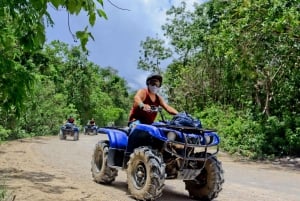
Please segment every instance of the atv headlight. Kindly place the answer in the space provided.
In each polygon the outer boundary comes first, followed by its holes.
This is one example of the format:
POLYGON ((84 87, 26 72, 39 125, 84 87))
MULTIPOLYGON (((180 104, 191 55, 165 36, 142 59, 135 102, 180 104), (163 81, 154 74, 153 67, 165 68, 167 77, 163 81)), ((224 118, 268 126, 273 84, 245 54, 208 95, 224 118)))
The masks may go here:
POLYGON ((208 145, 212 143, 213 141, 213 136, 209 135, 206 135, 204 136, 205 140, 205 144, 208 145))
POLYGON ((176 133, 171 131, 167 133, 167 136, 168 140, 173 141, 175 141, 176 137, 176 133))

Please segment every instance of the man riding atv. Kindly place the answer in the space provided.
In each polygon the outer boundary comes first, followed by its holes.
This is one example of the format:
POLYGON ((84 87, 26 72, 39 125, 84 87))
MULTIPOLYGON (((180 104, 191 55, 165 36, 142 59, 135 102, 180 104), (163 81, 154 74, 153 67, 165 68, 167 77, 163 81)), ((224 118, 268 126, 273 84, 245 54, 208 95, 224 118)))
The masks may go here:
POLYGON ((89 122, 90 127, 91 126, 95 126, 95 124, 96 126, 95 121, 93 117, 89 122))
POLYGON ((178 114, 177 110, 167 104, 162 97, 157 94, 162 84, 163 79, 161 75, 159 74, 152 74, 147 77, 146 82, 147 88, 145 88, 138 90, 134 97, 134 100, 133 105, 130 112, 128 125, 131 129, 134 125, 141 123, 146 124, 152 124, 157 116, 157 112, 153 112, 151 111, 151 107, 157 107, 161 106, 163 108, 170 114, 174 115, 178 114))
POLYGON ((90 119, 92 120, 89 120, 87 124, 84 128, 84 134, 86 135, 92 133, 95 135, 97 135, 97 130, 98 126, 97 128, 94 118, 90 119))
POLYGON ((69 117, 66 122, 67 123, 75 124, 73 123, 75 123, 75 119, 71 116, 69 116, 69 117))
POLYGON ((74 141, 79 140, 79 129, 75 124, 75 118, 74 120, 73 116, 69 116, 69 117, 64 125, 60 128, 59 137, 61 140, 65 140, 67 137, 67 135, 72 136, 74 140, 74 141))
POLYGON ((190 198, 197 200, 205 200, 210 201, 217 197, 222 188, 224 182, 223 169, 220 161, 217 160, 218 147, 220 142, 218 135, 214 130, 202 128, 201 122, 189 115, 185 112, 179 113, 172 107, 166 104, 164 100, 157 93, 162 83, 162 76, 155 74, 148 77, 146 81, 147 88, 138 90, 135 96, 133 106, 130 112, 129 125, 129 130, 112 126, 113 127, 100 127, 98 131, 108 136, 107 140, 100 140, 95 146, 92 157, 91 166, 92 175, 95 182, 103 184, 110 184, 115 181, 119 170, 124 170, 127 174, 127 181, 129 194, 137 200, 149 201, 153 201, 157 199, 162 195, 166 179, 178 179, 183 181, 190 198), (175 115, 169 122, 164 120, 160 106, 165 109, 168 113, 175 115), (158 112, 160 113, 163 121, 154 122, 158 112))

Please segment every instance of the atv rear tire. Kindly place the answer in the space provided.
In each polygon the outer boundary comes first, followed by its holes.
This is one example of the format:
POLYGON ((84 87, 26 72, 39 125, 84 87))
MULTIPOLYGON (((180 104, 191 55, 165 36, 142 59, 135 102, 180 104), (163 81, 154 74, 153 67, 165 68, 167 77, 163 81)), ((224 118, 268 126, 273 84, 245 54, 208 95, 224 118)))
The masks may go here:
POLYGON ((111 168, 107 166, 107 160, 108 150, 109 148, 108 141, 99 141, 96 145, 94 149, 94 150, 91 163, 92 168, 91 166, 92 175, 94 179, 97 183, 107 184, 111 184, 115 179, 118 174, 118 170, 114 168, 111 168))
POLYGON ((224 182, 224 172, 222 167, 221 162, 219 162, 215 156, 212 156, 206 161, 205 166, 201 173, 195 178, 199 180, 199 182, 192 180, 194 181, 184 181, 185 183, 185 188, 189 193, 190 198, 197 200, 203 200, 208 201, 212 200, 217 197, 219 193, 222 189, 222 185, 224 182), (199 183, 201 182, 202 184, 199 183))
POLYGON ((162 159, 159 155, 154 153, 150 148, 146 147, 141 147, 135 149, 133 153, 130 156, 128 163, 127 173, 128 187, 130 193, 135 199, 140 200, 154 200, 161 196, 163 190, 165 178, 165 165, 162 159))

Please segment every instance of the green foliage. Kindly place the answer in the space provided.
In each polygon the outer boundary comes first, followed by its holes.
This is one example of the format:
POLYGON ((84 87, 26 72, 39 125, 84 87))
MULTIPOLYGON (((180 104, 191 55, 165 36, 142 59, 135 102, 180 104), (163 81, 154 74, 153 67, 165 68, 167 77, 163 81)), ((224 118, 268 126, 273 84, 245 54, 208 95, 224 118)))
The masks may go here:
POLYGON ((6 129, 2 126, 0 124, 0 142, 7 139, 9 135, 9 134, 11 131, 7 129, 6 129))
POLYGON ((108 19, 108 18, 105 12, 101 9, 97 9, 97 11, 98 15, 106 19, 108 19))
POLYGON ((15 195, 13 195, 13 194, 10 190, 9 191, 7 186, 6 183, 7 178, 2 179, 4 178, 0 179, 0 201, 11 201, 15 199, 15 195))
POLYGON ((82 127, 89 119, 94 118, 99 125, 106 125, 110 123, 117 125, 125 125, 128 119, 127 115, 130 101, 128 97, 127 84, 125 80, 118 76, 116 71, 112 68, 102 68, 88 61, 87 56, 79 47, 71 47, 55 40, 54 42, 45 47, 43 51, 37 52, 29 56, 26 65, 34 68, 33 74, 36 80, 32 84, 31 89, 28 97, 22 101, 24 109, 18 117, 13 110, 11 112, 4 107, 0 107, 0 140, 12 139, 45 135, 56 135, 61 127, 69 116, 73 116, 78 127, 82 127))
POLYGON ((53 83, 49 80, 45 80, 37 84, 33 95, 31 100, 26 103, 28 109, 19 121, 19 126, 23 128, 25 132, 31 134, 31 136, 39 136, 43 135, 56 134, 58 133, 58 128, 65 122, 67 118, 71 115, 76 119, 76 123, 80 123, 77 111, 74 105, 70 104, 68 106, 67 97, 62 94, 55 93, 55 87, 53 83), (51 99, 51 101, 48 100, 51 99))
POLYGON ((291 125, 296 122, 289 122, 289 120, 294 120, 294 118, 285 117, 287 118, 280 120, 274 116, 268 118, 264 120, 255 120, 251 113, 242 111, 237 111, 230 107, 212 105, 199 112, 195 112, 195 116, 201 119, 202 123, 205 128, 215 128, 220 136, 221 138, 221 147, 230 153, 244 156, 255 159, 258 158, 262 158, 273 155, 277 156, 282 155, 297 155, 299 152, 299 127, 295 127, 291 125))
MULTIPOLYGON (((24 103, 29 94, 35 80, 35 74, 38 67, 31 59, 34 54, 43 48, 45 41, 45 25, 53 25, 53 21, 47 10, 48 5, 53 5, 56 9, 65 8, 69 13, 78 15, 81 12, 86 12, 89 17, 89 25, 94 26, 96 19, 96 15, 108 19, 103 9, 97 8, 98 3, 103 8, 103 1, 83 0, 72 1, 52 0, 39 1, 33 0, 22 0, 16 1, 2 0, 0 8, 0 85, 1 89, 0 96, 0 100, 3 104, 3 109, 14 112, 19 116, 24 108, 24 103)), ((86 26, 85 31, 78 31, 77 36, 80 40, 82 49, 86 52, 86 46, 88 39, 93 37, 86 26)))
POLYGON ((5 201, 5 200, 7 197, 7 190, 5 185, 1 183, 3 182, 0 180, 1 184, 0 182, 0 201, 5 201))
POLYGON ((122 109, 118 108, 111 107, 111 108, 108 107, 102 110, 102 112, 103 117, 104 117, 102 122, 101 123, 102 126, 108 125, 108 123, 113 122, 114 122, 122 117, 122 113, 124 113, 124 111, 122 109))
POLYGON ((265 134, 264 134, 262 126, 257 122, 253 120, 250 114, 240 112, 236 112, 232 107, 222 107, 215 105, 206 108, 202 111, 194 114, 200 119, 201 119, 202 123, 205 128, 212 128, 216 129, 221 138, 221 147, 225 150, 233 154, 237 154, 252 158, 263 157, 264 155, 269 153, 265 152, 263 153, 262 151, 266 144, 265 134))
MULTIPOLYGON (((162 28, 167 39, 152 38, 148 37, 142 41, 138 67, 148 71, 162 71, 161 62, 171 57, 175 58, 164 73, 164 86, 169 103, 181 110, 196 114, 202 120, 205 127, 217 128, 222 140, 221 146, 227 151, 254 158, 272 155, 300 154, 299 136, 300 132, 300 86, 299 82, 300 76, 300 47, 299 43, 300 27, 300 10, 298 1, 267 1, 263 0, 251 1, 223 1, 213 0, 196 6, 193 11, 187 11, 184 1, 178 8, 172 7, 167 13, 168 17, 167 22, 162 28), (170 41, 169 45, 163 42, 170 41)), ((53 22, 47 11, 47 3, 51 4, 57 9, 64 7, 69 13, 77 15, 81 12, 86 12, 89 18, 89 24, 93 27, 97 15, 106 19, 106 15, 102 9, 97 8, 96 3, 103 7, 103 0, 73 1, 51 0, 47 1, 23 0, 17 2, 4 0, 0 7, 0 101, 4 104, 0 105, 0 139, 49 134, 55 133, 62 122, 72 112, 80 124, 93 117, 100 126, 112 123, 125 126, 131 102, 126 81, 117 75, 117 71, 111 67, 103 68, 88 61, 85 47, 89 38, 93 38, 87 27, 82 31, 76 32, 81 41, 82 47, 69 47, 65 44, 55 41, 51 45, 43 47, 45 39, 43 18, 52 26, 53 22), (51 123, 44 123, 44 119, 51 119, 51 123)))
POLYGON ((263 157, 267 155, 299 154, 299 144, 296 139, 299 135, 299 126, 298 122, 300 111, 299 71, 299 54, 300 16, 299 3, 295 1, 267 1, 263 0, 253 1, 220 1, 214 0, 195 6, 193 11, 187 11, 184 1, 179 7, 172 7, 167 13, 167 23, 162 28, 171 45, 171 49, 175 50, 177 58, 169 65, 165 73, 165 85, 169 102, 175 103, 177 109, 190 112, 199 111, 209 111, 203 117, 209 126, 216 126, 223 137, 223 148, 233 153, 237 153, 252 157, 263 157), (220 104, 222 109, 213 107, 220 104))
POLYGON ((0 100, 2 104, 3 109, 16 112, 19 115, 24 108, 22 103, 25 100, 30 89, 33 84, 34 79, 34 75, 32 71, 34 70, 34 66, 29 59, 24 61, 24 47, 19 42, 20 34, 17 28, 17 19, 11 17, 9 10, 5 8, 0 8, 1 17, 0 24, 0 85, 1 89, 0 96, 0 100))
POLYGON ((87 51, 86 46, 86 45, 88 41, 90 36, 94 41, 94 38, 91 33, 87 31, 88 27, 86 27, 84 31, 77 31, 76 33, 76 37, 80 39, 82 46, 83 50, 86 51, 87 51))
POLYGON ((286 138, 288 142, 289 147, 287 147, 288 151, 288 153, 290 153, 294 155, 297 155, 295 154, 299 153, 300 149, 300 140, 299 142, 300 136, 300 127, 297 127, 294 132, 293 130, 288 128, 286 131, 286 138))
POLYGON ((142 41, 140 45, 142 49, 138 52, 140 53, 138 64, 138 68, 147 71, 162 73, 162 69, 160 65, 162 61, 163 61, 171 57, 172 53, 170 48, 164 48, 163 44, 165 44, 163 40, 148 37, 147 36, 146 41, 142 41))

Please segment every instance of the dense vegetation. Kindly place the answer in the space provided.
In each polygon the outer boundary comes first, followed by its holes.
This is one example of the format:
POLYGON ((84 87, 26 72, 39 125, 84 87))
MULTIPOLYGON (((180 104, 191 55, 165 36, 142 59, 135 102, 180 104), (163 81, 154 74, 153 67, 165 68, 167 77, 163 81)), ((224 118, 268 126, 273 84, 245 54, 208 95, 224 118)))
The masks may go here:
POLYGON ((65 44, 54 40, 50 45, 46 45, 42 51, 31 55, 26 60, 31 63, 34 70, 34 82, 28 91, 28 95, 22 105, 23 109, 18 116, 15 107, 11 106, 10 108, 1 110, 1 125, 3 126, 0 139, 24 137, 30 135, 30 136, 51 134, 57 134, 59 128, 66 120, 70 115, 75 116, 76 124, 81 125, 85 125, 89 119, 94 118, 98 125, 106 125, 111 122, 118 124, 124 125, 127 118, 128 109, 130 106, 128 90, 125 80, 119 77, 116 71, 110 67, 102 68, 88 61, 85 53, 78 47, 69 47, 65 44))
POLYGON ((300 6, 299 1, 262 0, 250 1, 241 0, 223 1, 213 0, 201 5, 196 5, 194 11, 187 11, 184 1, 179 8, 173 7, 167 12, 168 16, 167 23, 161 28, 171 44, 164 44, 162 39, 149 37, 140 44, 143 48, 139 63, 139 68, 152 71, 157 70, 158 64, 171 56, 177 55, 166 71, 165 75, 168 79, 168 99, 178 108, 192 113, 203 120, 205 126, 217 127, 222 138, 222 146, 227 151, 253 157, 257 157, 289 154, 294 155, 300 153, 300 85, 298 81, 300 77, 300 6), (170 54, 170 50, 175 51, 170 54))
MULTIPOLYGON (((50 0, 38 2, 34 0, 28 0, 8 1, 1 1, 0 12, 0 90, 0 140, 19 138, 27 136, 57 134, 59 128, 71 114, 75 116, 77 125, 84 125, 90 118, 94 118, 99 125, 106 125, 109 121, 118 124, 123 124, 127 116, 129 104, 129 97, 127 84, 125 80, 117 75, 117 71, 110 67, 101 67, 89 61, 88 62, 85 46, 88 40, 92 36, 87 29, 76 33, 77 38, 81 41, 80 47, 70 47, 66 44, 56 41, 45 45, 45 26, 53 24, 51 17, 47 11, 47 7, 62 8, 71 14, 78 14, 82 11, 87 13, 89 17, 89 24, 93 27, 97 15, 106 18, 106 14, 100 9, 93 0, 76 1, 76 5, 70 1, 50 0)), ((98 0, 98 5, 103 5, 102 0, 98 0)))
MULTIPOLYGON (((180 111, 184 110, 201 119, 204 126, 217 128, 222 140, 221 144, 224 150, 255 158, 276 155, 295 155, 300 153, 300 85, 298 81, 300 77, 300 6, 297 0, 284 1, 276 0, 242 0, 222 1, 212 0, 200 5, 195 5, 194 11, 188 11, 184 2, 178 7, 172 7, 167 13, 167 22, 162 28, 168 40, 148 37, 141 43, 140 58, 137 62, 138 68, 148 71, 163 72, 165 77, 164 89, 169 102, 180 111), (166 61, 170 63, 166 69, 161 69, 161 63, 166 61), (163 42, 170 41, 169 45, 163 42)), ((50 44, 45 44, 45 23, 53 23, 46 9, 49 3, 56 8, 62 6, 73 15, 83 10, 89 13, 89 24, 94 25, 97 12, 99 16, 106 18, 106 14, 101 9, 97 9, 93 1, 80 1, 76 6, 59 0, 49 0, 39 4, 32 0, 5 1, 0 6, 0 100, 0 140, 4 140, 29 136, 57 134, 59 127, 69 115, 74 115, 79 126, 85 124, 92 116, 100 126, 112 122, 117 125, 125 125, 132 98, 126 82, 113 67, 101 67, 89 61, 85 51, 85 45, 91 34, 86 30, 77 32, 77 36, 83 44, 79 47, 71 47, 59 41, 54 41, 50 44)), ((101 6, 103 1, 98 0, 101 6)))

